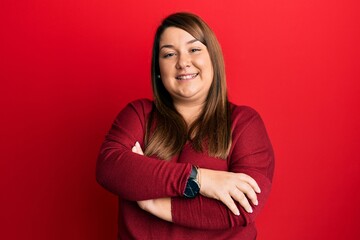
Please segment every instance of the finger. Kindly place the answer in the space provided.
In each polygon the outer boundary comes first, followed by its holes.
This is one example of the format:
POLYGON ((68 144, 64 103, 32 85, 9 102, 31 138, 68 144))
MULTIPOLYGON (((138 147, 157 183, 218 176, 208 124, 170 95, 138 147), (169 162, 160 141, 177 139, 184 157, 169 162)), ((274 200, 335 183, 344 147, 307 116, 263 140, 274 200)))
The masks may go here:
POLYGON ((246 174, 240 173, 239 175, 241 179, 242 179, 248 183, 255 191, 255 192, 260 193, 261 191, 261 190, 257 183, 253 178, 246 174))
POLYGON ((218 199, 225 204, 230 210, 234 214, 238 216, 240 215, 240 212, 232 198, 231 199, 230 195, 227 194, 223 196, 218 199))
POLYGON ((136 141, 135 146, 137 149, 138 154, 144 155, 141 147, 138 141, 136 141))
POLYGON ((248 213, 252 213, 253 211, 251 206, 249 202, 244 193, 237 189, 236 189, 231 193, 231 197, 239 203, 248 213))
POLYGON ((132 147, 132 152, 140 155, 143 155, 141 148, 139 149, 136 145, 132 147))
POLYGON ((240 185, 238 184, 237 186, 238 190, 242 192, 242 193, 246 195, 246 196, 254 205, 258 205, 257 195, 253 188, 247 183, 244 183, 240 185))
POLYGON ((137 149, 135 145, 134 147, 131 148, 133 149, 131 149, 133 153, 137 153, 137 149))

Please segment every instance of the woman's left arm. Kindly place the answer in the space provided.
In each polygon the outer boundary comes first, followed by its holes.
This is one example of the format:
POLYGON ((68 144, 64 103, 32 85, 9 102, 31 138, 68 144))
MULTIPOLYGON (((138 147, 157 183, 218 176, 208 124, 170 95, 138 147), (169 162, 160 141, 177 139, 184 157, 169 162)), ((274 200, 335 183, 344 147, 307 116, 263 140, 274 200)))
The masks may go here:
POLYGON ((140 207, 165 220, 175 222, 173 223, 193 228, 206 229, 224 229, 234 227, 232 226, 246 225, 254 221, 256 217, 264 205, 269 195, 270 191, 274 168, 274 157, 273 150, 264 125, 260 117, 254 110, 250 110, 251 116, 246 123, 236 124, 233 133, 233 146, 229 160, 229 172, 242 173, 251 176, 257 183, 261 189, 261 193, 257 194, 258 206, 252 205, 253 212, 249 213, 236 202, 237 206, 240 211, 240 216, 234 215, 222 202, 202 196, 198 196, 193 199, 186 199, 181 197, 150 200, 139 202, 140 207))

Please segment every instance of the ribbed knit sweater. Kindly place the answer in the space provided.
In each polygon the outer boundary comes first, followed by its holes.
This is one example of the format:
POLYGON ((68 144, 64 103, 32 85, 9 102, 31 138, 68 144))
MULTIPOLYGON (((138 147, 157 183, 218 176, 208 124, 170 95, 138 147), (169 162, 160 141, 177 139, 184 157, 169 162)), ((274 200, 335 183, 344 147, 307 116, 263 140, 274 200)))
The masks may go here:
POLYGON ((200 153, 193 150, 191 144, 186 144, 180 153, 168 161, 136 154, 131 150, 137 140, 143 148, 146 127, 146 123, 153 106, 152 101, 146 99, 142 99, 130 103, 118 114, 101 148, 96 168, 97 181, 105 188, 119 197, 118 228, 118 239, 232 239, 251 240, 255 239, 257 233, 254 221, 265 203, 270 191, 274 168, 274 159, 273 150, 263 122, 258 113, 250 107, 231 104, 232 116, 232 145, 227 160, 210 157, 206 152, 200 153), (191 165, 196 165, 202 168, 240 173, 244 173, 254 178, 260 187, 261 192, 258 196, 259 206, 253 206, 253 213, 248 213, 237 203, 241 216, 234 215, 222 202, 199 195, 193 199, 187 199, 182 196, 191 170, 191 165), (163 198, 171 197, 171 210, 173 222, 164 221, 143 210, 137 205, 136 201, 150 199, 163 198))

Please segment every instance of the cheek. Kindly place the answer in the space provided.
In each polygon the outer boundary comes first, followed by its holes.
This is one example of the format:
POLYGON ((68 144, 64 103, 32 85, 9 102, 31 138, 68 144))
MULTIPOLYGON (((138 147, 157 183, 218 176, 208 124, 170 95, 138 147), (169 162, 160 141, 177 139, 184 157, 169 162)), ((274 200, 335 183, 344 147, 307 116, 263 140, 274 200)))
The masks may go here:
POLYGON ((170 61, 161 61, 160 59, 159 63, 160 73, 162 76, 167 76, 173 74, 173 63, 170 61))
POLYGON ((168 89, 169 81, 167 81, 167 78, 163 77, 162 76, 161 81, 162 83, 166 89, 168 89))
POLYGON ((164 74, 162 74, 162 76, 161 81, 166 90, 166 91, 170 92, 169 91, 174 88, 173 83, 174 85, 173 81, 170 80, 169 77, 168 77, 164 74))
POLYGON ((214 76, 213 71, 214 73, 212 63, 210 59, 203 59, 200 63, 199 61, 199 66, 202 70, 203 75, 212 80, 213 78, 213 74, 214 76))
POLYGON ((211 72, 212 74, 213 70, 212 63, 210 57, 208 56, 204 57, 204 56, 197 58, 195 61, 197 67, 202 70, 203 73, 207 72, 207 73, 211 72))

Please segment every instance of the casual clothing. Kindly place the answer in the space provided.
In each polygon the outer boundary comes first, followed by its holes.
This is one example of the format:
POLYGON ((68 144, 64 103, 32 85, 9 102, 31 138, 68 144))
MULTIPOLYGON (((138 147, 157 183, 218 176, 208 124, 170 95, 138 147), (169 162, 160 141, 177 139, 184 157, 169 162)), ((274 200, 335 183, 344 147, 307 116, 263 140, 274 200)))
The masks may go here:
POLYGON ((256 111, 248 107, 231 104, 232 114, 232 144, 228 158, 224 160, 208 156, 206 152, 200 153, 193 150, 190 144, 186 144, 180 154, 167 161, 135 154, 131 150, 137 140, 143 148, 146 128, 146 123, 153 106, 151 100, 141 99, 128 104, 119 114, 115 120, 102 146, 97 164, 97 180, 103 187, 119 196, 119 206, 118 233, 119 239, 231 239, 252 240, 256 238, 256 230, 254 221, 269 195, 274 168, 273 150, 261 118, 256 111), (253 177, 261 188, 261 192, 258 196, 259 206, 253 206, 254 213, 249 214, 237 203, 241 216, 234 215, 222 202, 199 195, 193 199, 187 199, 182 196, 193 164, 203 168, 243 173, 253 177), (143 210, 137 205, 136 201, 148 199, 164 198, 171 197, 172 223, 162 220, 143 210))

